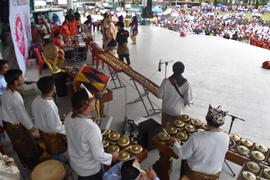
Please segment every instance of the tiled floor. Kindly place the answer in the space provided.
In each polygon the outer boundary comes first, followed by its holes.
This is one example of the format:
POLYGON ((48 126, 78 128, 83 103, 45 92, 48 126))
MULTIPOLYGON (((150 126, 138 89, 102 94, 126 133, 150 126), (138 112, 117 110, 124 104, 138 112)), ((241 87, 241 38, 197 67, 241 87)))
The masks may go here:
MULTIPOLYGON (((269 120, 270 114, 270 72, 261 68, 261 64, 270 57, 270 51, 231 40, 210 36, 204 36, 192 35, 185 37, 180 37, 177 33, 159 27, 151 26, 140 26, 137 45, 129 45, 130 51, 131 61, 133 69, 144 75, 159 85, 164 77, 165 66, 162 67, 162 72, 158 72, 158 64, 159 60, 166 61, 183 61, 186 67, 184 75, 191 83, 195 97, 194 106, 184 111, 192 117, 203 120, 208 108, 208 104, 216 105, 223 105, 223 109, 229 111, 229 113, 240 117, 246 120, 245 122, 236 120, 233 127, 232 131, 240 136, 249 138, 255 142, 264 144, 270 147, 270 124, 269 120)), ((113 90, 113 101, 107 104, 105 110, 106 114, 114 117, 112 125, 112 130, 121 131, 123 122, 126 115, 128 119, 133 119, 147 115, 141 102, 128 105, 125 104, 135 99, 137 95, 131 80, 120 72, 120 77, 127 87, 119 89, 113 90)), ((149 157, 142 165, 146 167, 154 163, 158 158, 158 152, 154 150, 149 153, 149 157)), ((67 108, 68 99, 59 98, 59 104, 60 112, 67 112, 71 110, 67 108)), ((33 64, 32 69, 28 71, 26 76, 31 80, 37 80, 39 76, 33 64)), ((230 174, 228 169, 225 164, 221 176, 221 180, 227 180, 234 179, 230 174)), ((177 180, 179 169, 179 162, 175 162, 171 180, 177 180)), ((151 95, 155 107, 159 109, 162 101, 151 95)), ((230 123, 230 119, 228 116, 223 129, 228 131, 230 123)), ((240 166, 230 163, 235 171, 239 172, 240 166)), ((95 39, 100 45, 101 41, 101 36, 97 33, 95 39)), ((173 63, 169 63, 167 76, 171 74, 171 68, 173 63)), ((156 114, 153 118, 159 122, 161 116, 156 114)), ((114 87, 111 82, 110 87, 114 87)))

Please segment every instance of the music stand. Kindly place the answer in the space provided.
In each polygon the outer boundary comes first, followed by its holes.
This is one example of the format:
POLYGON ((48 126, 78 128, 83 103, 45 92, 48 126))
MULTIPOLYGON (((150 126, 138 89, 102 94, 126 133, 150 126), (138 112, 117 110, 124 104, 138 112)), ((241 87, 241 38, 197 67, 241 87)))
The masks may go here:
MULTIPOLYGON (((229 134, 230 134, 235 120, 238 120, 245 121, 245 120, 236 116, 230 114, 226 114, 231 117, 231 121, 230 126, 228 133, 229 134)), ((229 165, 227 161, 225 159, 224 161, 225 163, 231 172, 234 178, 236 175, 232 169, 229 165)))

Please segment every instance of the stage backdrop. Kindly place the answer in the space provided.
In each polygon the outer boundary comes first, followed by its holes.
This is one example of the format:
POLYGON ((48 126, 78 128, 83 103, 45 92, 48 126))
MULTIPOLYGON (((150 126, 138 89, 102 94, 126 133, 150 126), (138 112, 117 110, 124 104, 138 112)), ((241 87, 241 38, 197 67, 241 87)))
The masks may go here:
POLYGON ((10 0, 9 3, 9 18, 11 34, 18 63, 19 66, 21 70, 25 73, 26 69, 26 65, 25 63, 28 56, 28 48, 30 47, 31 39, 31 32, 30 13, 30 9, 29 0, 10 0))

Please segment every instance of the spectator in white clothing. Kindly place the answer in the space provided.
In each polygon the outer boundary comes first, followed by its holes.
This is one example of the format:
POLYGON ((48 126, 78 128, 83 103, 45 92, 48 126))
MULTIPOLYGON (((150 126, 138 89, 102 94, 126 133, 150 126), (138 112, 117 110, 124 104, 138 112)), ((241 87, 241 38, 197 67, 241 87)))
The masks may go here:
POLYGON ((173 145, 173 149, 175 153, 181 157, 182 161, 181 173, 181 177, 187 176, 189 179, 196 180, 218 180, 220 175, 226 152, 228 151, 229 141, 229 135, 219 128, 224 124, 225 117, 227 113, 221 110, 219 105, 216 109, 209 105, 209 109, 206 118, 208 129, 205 131, 197 132, 191 135, 187 142, 181 146, 179 143, 172 139, 169 140, 169 144, 173 145))
POLYGON ((54 158, 63 161, 65 161, 63 154, 66 151, 67 147, 65 135, 65 128, 63 123, 61 122, 57 107, 53 99, 53 96, 55 92, 55 82, 52 76, 47 76, 40 78, 37 84, 38 87, 41 92, 41 95, 37 96, 34 100, 31 107, 34 118, 35 125, 39 130, 41 136, 44 140, 46 145, 46 151, 54 158))
POLYGON ((182 114, 182 110, 186 105, 190 106, 192 104, 192 100, 193 98, 192 93, 191 86, 187 79, 184 78, 182 74, 184 71, 185 67, 183 63, 179 61, 173 64, 173 75, 168 78, 166 78, 163 80, 159 90, 159 95, 161 99, 162 97, 162 125, 163 127, 168 125, 171 121, 178 119, 181 114, 182 114))

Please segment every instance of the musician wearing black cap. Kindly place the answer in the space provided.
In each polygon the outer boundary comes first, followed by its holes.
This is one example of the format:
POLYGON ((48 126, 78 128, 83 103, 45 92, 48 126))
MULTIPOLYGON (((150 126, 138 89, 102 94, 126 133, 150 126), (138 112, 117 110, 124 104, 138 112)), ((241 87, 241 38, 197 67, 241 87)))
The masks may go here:
POLYGON ((173 64, 173 74, 169 78, 165 78, 162 82, 159 91, 159 95, 161 99, 162 97, 162 126, 166 126, 172 121, 178 119, 181 114, 183 109, 186 105, 190 106, 192 103, 192 99, 193 99, 191 86, 187 79, 183 77, 183 73, 185 68, 184 64, 179 61, 173 64))
POLYGON ((93 120, 89 118, 91 112, 95 110, 95 100, 91 93, 85 88, 76 92, 72 97, 71 100, 73 111, 69 114, 68 114, 65 120, 65 125, 66 135, 68 143, 68 147, 69 161, 72 167, 78 175, 78 180, 102 180, 103 173, 102 171, 101 164, 110 165, 112 161, 116 161, 118 157, 118 153, 114 152, 115 153, 109 154, 104 152, 104 148, 102 142, 102 138, 101 131, 97 124, 93 120))

